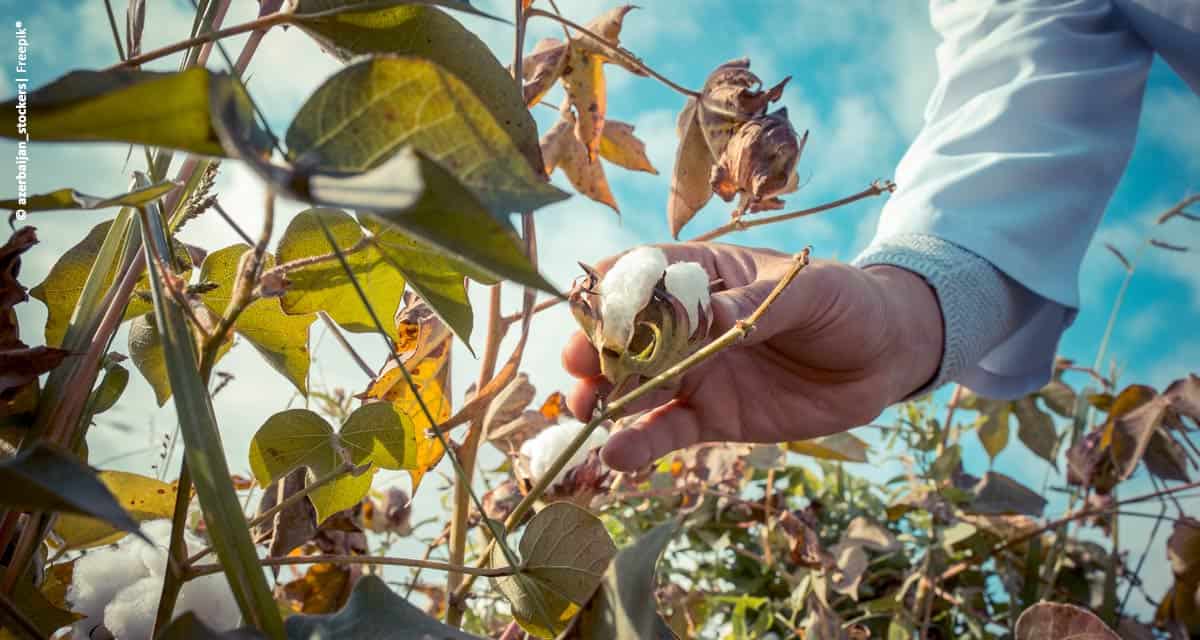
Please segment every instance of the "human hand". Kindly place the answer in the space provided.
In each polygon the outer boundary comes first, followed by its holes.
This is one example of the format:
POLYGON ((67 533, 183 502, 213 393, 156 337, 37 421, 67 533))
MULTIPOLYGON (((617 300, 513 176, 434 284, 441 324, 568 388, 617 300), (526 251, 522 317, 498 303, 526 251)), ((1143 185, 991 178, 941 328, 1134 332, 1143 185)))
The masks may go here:
MULTIPOLYGON (((637 470, 669 452, 704 441, 779 442, 828 435, 870 422, 891 404, 904 398, 930 381, 940 363, 943 342, 941 313, 934 292, 920 277, 897 267, 877 266, 861 269, 833 261, 813 261, 783 292, 744 340, 684 374, 669 388, 656 390, 631 405, 631 412, 647 411, 629 427, 613 434, 601 453, 606 465, 621 471, 637 470)), ((708 337, 715 338, 752 313, 791 267, 791 256, 773 251, 713 243, 662 245, 669 262, 696 261, 721 282, 712 296, 713 324, 708 337)), ((592 415, 598 396, 612 388, 600 374, 599 355, 580 331, 570 338, 562 354, 566 371, 580 379, 568 397, 569 408, 583 420, 592 415)), ((615 256, 596 265, 603 274, 616 260, 615 256)))

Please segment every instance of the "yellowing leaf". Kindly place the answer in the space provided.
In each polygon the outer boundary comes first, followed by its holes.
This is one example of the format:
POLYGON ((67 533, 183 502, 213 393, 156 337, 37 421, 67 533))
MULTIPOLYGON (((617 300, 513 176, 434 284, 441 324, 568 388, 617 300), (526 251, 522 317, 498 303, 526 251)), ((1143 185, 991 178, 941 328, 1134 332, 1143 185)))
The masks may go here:
POLYGON ((128 345, 131 360, 154 391, 158 405, 163 406, 171 394, 161 337, 155 324, 153 314, 146 314, 135 317, 129 326, 128 345))
POLYGON ((562 79, 568 100, 575 111, 576 120, 574 127, 576 137, 586 148, 588 161, 595 162, 598 158, 601 132, 604 126, 606 111, 606 83, 602 68, 603 62, 602 58, 580 47, 572 45, 569 49, 562 79))
POLYGON ((283 585, 282 592, 292 610, 299 613, 314 614, 330 613, 339 610, 349 597, 351 592, 351 567, 326 563, 319 563, 308 568, 304 575, 283 585))
POLYGON ((0 201, 0 209, 14 210, 18 208, 28 211, 68 210, 81 209, 89 210, 121 206, 140 206, 159 198, 178 187, 178 184, 170 181, 163 181, 148 187, 109 197, 92 196, 69 188, 59 189, 49 193, 29 196, 24 204, 19 204, 17 200, 0 201))
MULTIPOLYGON (((354 218, 340 210, 315 208, 301 212, 289 223, 277 248, 278 264, 284 264, 330 254, 332 250, 321 224, 322 219, 342 251, 354 250, 345 254, 346 263, 366 294, 371 307, 380 318, 391 317, 398 309, 405 285, 404 278, 373 245, 367 242, 361 228, 354 218)), ((298 315, 325 311, 346 330, 359 333, 375 331, 375 326, 353 283, 338 259, 331 259, 286 272, 286 278, 290 283, 279 304, 287 314, 298 315)))
POLYGON ((667 208, 668 223, 673 237, 678 238, 681 230, 711 198, 713 194, 709 180, 715 159, 706 142, 698 116, 698 103, 694 98, 690 98, 677 118, 677 133, 680 143, 677 149, 667 208))
MULTIPOLYGON (((120 471, 101 471, 98 476, 126 512, 137 522, 171 517, 175 505, 176 487, 151 477, 120 471)), ((62 514, 55 522, 53 532, 62 543, 60 547, 69 550, 89 548, 111 543, 125 536, 126 532, 96 519, 70 514, 62 514)))
POLYGON ((808 440, 794 441, 787 443, 786 447, 789 451, 816 458, 839 461, 854 462, 867 462, 867 455, 868 447, 867 443, 847 432, 840 433, 808 440))
POLYGON ((561 118, 546 134, 542 140, 543 157, 548 174, 556 168, 562 170, 577 191, 588 198, 606 205, 619 213, 619 208, 610 189, 603 167, 598 159, 589 159, 588 151, 576 137, 573 124, 575 117, 568 111, 564 111, 561 118))
POLYGON ((607 120, 602 133, 599 150, 601 157, 617 165, 633 171, 641 171, 657 175, 658 171, 653 167, 645 152, 645 143, 634 135, 634 126, 624 122, 612 120, 607 120))
MULTIPOLYGON (((278 299, 259 299, 248 306, 237 319, 234 329, 247 339, 271 366, 282 374, 303 393, 307 393, 307 376, 310 359, 308 347, 308 330, 316 314, 290 316, 284 313, 278 299)), ((241 256, 250 249, 244 245, 233 245, 207 255, 200 276, 201 281, 216 283, 217 288, 202 295, 202 299, 215 314, 223 314, 230 300, 241 256)), ((264 268, 271 268, 273 259, 266 255, 264 268)))
POLYGON ((545 38, 536 43, 531 53, 523 59, 522 67, 523 77, 523 97, 527 106, 531 107, 540 102, 553 85, 561 76, 566 64, 568 45, 552 38, 545 38))

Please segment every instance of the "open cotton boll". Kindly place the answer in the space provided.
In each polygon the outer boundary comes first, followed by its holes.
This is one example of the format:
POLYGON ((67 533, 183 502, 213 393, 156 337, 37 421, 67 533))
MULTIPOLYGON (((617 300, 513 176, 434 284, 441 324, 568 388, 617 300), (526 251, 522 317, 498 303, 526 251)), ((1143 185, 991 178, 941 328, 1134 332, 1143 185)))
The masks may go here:
POLYGON ((605 275, 599 286, 601 302, 600 307, 605 344, 623 351, 634 333, 634 321, 637 315, 650 301, 654 287, 667 268, 667 259, 662 250, 655 247, 639 247, 623 255, 605 275))
POLYGON ((708 311, 711 302, 709 290, 709 276, 707 272, 698 262, 680 262, 669 265, 665 270, 664 283, 668 293, 678 299, 687 311, 689 322, 689 329, 694 332, 699 325, 699 308, 708 311))
POLYGON ((215 631, 220 632, 232 630, 240 624, 241 614, 224 573, 215 573, 190 580, 182 587, 173 615, 177 617, 188 611, 194 612, 196 616, 215 631))
POLYGON ((117 640, 135 640, 148 639, 152 637, 155 616, 160 598, 163 580, 162 576, 147 576, 120 591, 114 599, 105 607, 103 624, 117 640))
POLYGON ((72 579, 66 598, 72 610, 87 617, 75 623, 76 637, 88 638, 91 629, 102 624, 105 607, 124 589, 149 575, 149 571, 141 561, 131 555, 128 549, 118 546, 89 551, 75 562, 72 579))
MULTIPOLYGON (((560 453, 566 450, 567 446, 581 431, 585 425, 575 420, 570 420, 562 423, 550 426, 522 445, 520 452, 529 459, 530 471, 535 479, 540 478, 547 472, 560 453)), ((562 481, 568 471, 586 460, 591 449, 601 446, 607 441, 608 433, 606 429, 599 427, 588 436, 583 445, 576 451, 551 484, 556 484, 562 481)))

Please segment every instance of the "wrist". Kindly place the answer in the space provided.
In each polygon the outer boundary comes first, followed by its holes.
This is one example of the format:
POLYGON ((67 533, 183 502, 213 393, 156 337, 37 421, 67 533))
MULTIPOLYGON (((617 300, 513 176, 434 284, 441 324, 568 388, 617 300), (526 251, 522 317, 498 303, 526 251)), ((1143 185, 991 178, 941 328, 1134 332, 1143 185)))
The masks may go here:
POLYGON ((891 384, 890 402, 899 402, 931 383, 939 371, 944 349, 944 330, 942 313, 935 291, 921 276, 899 267, 884 265, 874 265, 866 268, 867 272, 878 285, 883 299, 889 340, 889 357, 886 365, 891 384))

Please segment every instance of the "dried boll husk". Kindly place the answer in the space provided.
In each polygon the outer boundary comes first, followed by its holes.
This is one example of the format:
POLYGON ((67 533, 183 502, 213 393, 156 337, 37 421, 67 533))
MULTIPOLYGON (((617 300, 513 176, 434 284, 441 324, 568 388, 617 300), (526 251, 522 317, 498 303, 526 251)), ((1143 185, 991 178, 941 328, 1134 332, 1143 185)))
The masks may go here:
POLYGON ((778 196, 795 191, 798 181, 796 167, 807 138, 807 131, 803 137, 798 137, 788 118, 786 109, 781 109, 771 114, 757 117, 743 124, 732 137, 712 171, 710 182, 713 191, 727 203, 740 193, 742 197, 733 215, 783 208, 783 202, 778 196))
POLYGON ((704 136, 714 159, 719 159, 735 133, 743 124, 765 114, 769 103, 779 100, 790 76, 763 92, 761 79, 750 70, 749 58, 742 58, 725 63, 710 74, 701 92, 698 115, 704 136))
MULTIPOLYGON (((614 285, 612 278, 601 279, 595 271, 582 264, 586 275, 570 291, 569 302, 573 315, 598 352, 601 372, 613 385, 612 397, 619 396, 643 379, 655 376, 694 352, 704 341, 711 323, 707 288, 700 297, 693 292, 677 289, 674 293, 668 289, 666 278, 667 268, 658 268, 648 295, 627 326, 623 316, 610 318, 607 327, 604 312, 604 284, 614 285), (693 300, 682 300, 681 296, 697 297, 693 300), (621 326, 615 326, 614 319, 623 321, 621 326)), ((623 295, 638 296, 640 302, 640 292, 622 291, 623 295)), ((655 264, 647 261, 647 268, 657 268, 655 264)), ((617 292, 609 290, 609 296, 617 292)))

